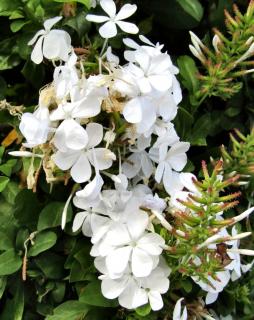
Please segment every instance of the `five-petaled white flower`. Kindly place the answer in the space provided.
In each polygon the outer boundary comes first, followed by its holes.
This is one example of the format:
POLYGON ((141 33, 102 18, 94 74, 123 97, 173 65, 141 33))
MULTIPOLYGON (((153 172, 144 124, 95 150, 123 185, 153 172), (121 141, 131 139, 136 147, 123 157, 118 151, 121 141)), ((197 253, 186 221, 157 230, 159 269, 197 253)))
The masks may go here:
POLYGON ((44 57, 50 60, 60 60, 67 61, 69 54, 71 51, 71 39, 69 35, 66 31, 62 30, 55 29, 51 30, 52 26, 63 18, 60 16, 49 19, 44 22, 44 29, 38 31, 33 38, 29 41, 28 45, 32 45, 36 42, 31 55, 31 59, 34 63, 39 64, 41 63, 44 57))
POLYGON ((99 30, 100 35, 104 38, 111 38, 117 36, 117 29, 116 24, 123 32, 134 34, 138 33, 139 29, 135 24, 123 21, 121 21, 129 17, 134 14, 137 9, 137 5, 125 4, 116 15, 116 6, 113 0, 100 0, 100 4, 102 8, 109 16, 101 16, 90 14, 87 15, 86 18, 89 21, 100 23, 107 22, 101 26, 99 30))

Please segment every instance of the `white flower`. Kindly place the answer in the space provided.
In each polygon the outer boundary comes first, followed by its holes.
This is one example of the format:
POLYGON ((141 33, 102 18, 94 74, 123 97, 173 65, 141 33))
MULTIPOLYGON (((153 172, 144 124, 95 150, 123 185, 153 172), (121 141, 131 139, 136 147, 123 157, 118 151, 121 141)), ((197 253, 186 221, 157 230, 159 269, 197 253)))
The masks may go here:
POLYGON ((150 145, 151 138, 140 137, 137 144, 137 148, 133 149, 133 148, 130 149, 132 153, 123 164, 122 168, 123 172, 129 179, 133 178, 138 175, 142 177, 149 178, 153 172, 153 164, 149 157, 148 153, 144 150, 150 145))
MULTIPOLYGON (((231 280, 234 281, 235 281, 241 277, 243 271, 243 273, 245 273, 249 271, 252 267, 254 264, 254 260, 250 263, 245 265, 241 264, 241 261, 240 254, 236 252, 228 252, 228 256, 232 259, 232 262, 228 265, 225 268, 232 271, 231 276, 231 280)), ((239 240, 232 240, 234 241, 230 241, 226 242, 227 244, 232 246, 232 249, 238 249, 240 242, 239 240)), ((238 233, 236 228, 235 225, 232 229, 232 235, 233 237, 238 235, 238 233)))
POLYGON ((49 19, 44 22, 44 26, 45 30, 43 29, 37 32, 33 38, 29 41, 28 45, 32 45, 36 42, 33 50, 31 55, 31 59, 34 63, 38 64, 42 62, 43 56, 51 60, 59 60, 68 61, 68 56, 71 51, 71 39, 68 33, 62 30, 55 29, 51 30, 52 26, 63 18, 59 16, 49 19))
POLYGON ((49 112, 47 108, 41 108, 39 107, 33 114, 31 113, 23 113, 19 127, 19 128, 24 137, 26 138, 27 142, 22 144, 26 147, 31 148, 44 143, 48 140, 47 139, 49 131, 49 112))
POLYGON ((169 284, 170 284, 168 277, 171 271, 167 265, 163 258, 161 258, 160 261, 159 265, 154 269, 148 277, 143 278, 142 277, 140 281, 142 288, 144 288, 148 297, 149 302, 153 311, 156 311, 162 309, 163 305, 163 301, 161 295, 167 292, 169 288, 169 284))
POLYGON ((101 0, 100 5, 104 11, 109 15, 107 16, 100 16, 89 14, 86 16, 86 20, 94 22, 99 23, 107 22, 99 28, 100 35, 104 38, 111 38, 117 36, 117 29, 116 24, 123 32, 134 34, 138 33, 139 29, 135 24, 123 21, 121 21, 129 17, 134 14, 137 9, 137 5, 125 4, 116 15, 116 6, 113 0, 101 0))
MULTIPOLYGON (((111 229, 110 242, 107 236, 105 240, 107 243, 111 242, 114 246, 106 258, 106 264, 111 273, 120 273, 124 271, 129 261, 131 261, 131 269, 134 275, 138 277, 143 277, 148 276, 158 263, 158 258, 162 251, 165 243, 163 238, 162 238, 157 234, 144 232, 141 227, 140 221, 135 221, 135 223, 139 223, 140 227, 133 228, 133 223, 129 224, 125 227, 116 228, 115 230, 111 229), (112 233, 114 233, 114 239, 112 242, 112 233)), ((144 228, 147 228, 147 221, 144 221, 144 228)))
POLYGON ((173 79, 171 69, 173 65, 171 60, 168 54, 162 53, 151 58, 147 53, 142 50, 137 50, 135 53, 135 64, 131 62, 128 66, 128 70, 137 80, 137 84, 141 92, 145 94, 150 92, 154 89, 160 92, 164 92, 168 90, 172 85, 173 79))
POLYGON ((168 277, 171 270, 166 265, 163 259, 161 259, 160 264, 152 272, 148 277, 136 277, 132 274, 129 264, 122 274, 115 274, 112 278, 109 274, 106 266, 105 259, 100 257, 95 259, 95 266, 103 275, 99 277, 102 281, 101 287, 102 293, 106 298, 111 299, 118 298, 120 305, 128 309, 134 309, 149 302, 154 311, 161 309, 163 306, 161 295, 167 291, 169 287, 169 282, 168 277))
POLYGON ((187 310, 186 305, 182 311, 181 310, 181 302, 182 302, 184 298, 179 298, 181 299, 178 299, 175 305, 175 307, 173 313, 173 320, 187 320, 188 315, 187 314, 187 310))
POLYGON ((159 211, 157 212, 162 212, 164 211, 166 207, 166 203, 164 199, 160 198, 156 193, 154 196, 151 194, 149 194, 144 197, 144 199, 143 206, 149 209, 159 211))
POLYGON ((192 278, 203 290, 208 292, 206 298, 206 304, 211 304, 217 300, 218 296, 218 295, 224 288, 228 283, 230 279, 230 272, 227 270, 222 271, 216 272, 216 278, 219 280, 215 280, 213 277, 209 276, 207 278, 207 282, 205 282, 201 280, 196 276, 192 276, 192 278), (212 284, 210 286, 209 282, 210 283, 212 284))
POLYGON ((82 190, 77 192, 73 200, 74 205, 79 208, 85 210, 76 214, 74 219, 72 229, 74 233, 82 227, 82 231, 85 236, 92 237, 93 233, 92 228, 93 220, 96 220, 95 223, 98 223, 98 219, 102 219, 103 222, 105 222, 104 217, 99 215, 104 212, 100 208, 99 203, 100 201, 99 196, 103 183, 101 176, 99 174, 95 176, 92 182, 86 185, 86 187, 82 190))
POLYGON ((127 38, 123 39, 124 44, 130 48, 135 50, 127 50, 124 52, 124 56, 126 60, 130 62, 134 62, 135 60, 135 51, 138 50, 142 49, 143 50, 152 57, 162 53, 161 49, 162 50, 164 46, 165 45, 161 45, 158 43, 157 42, 155 46, 149 39, 142 35, 139 35, 139 39, 146 45, 140 45, 138 44, 133 40, 129 38, 127 38))
MULTIPOLYGON (((101 105, 102 101, 107 95, 107 89, 100 85, 101 76, 91 76, 87 79, 84 79, 80 84, 80 86, 71 87, 70 92, 71 102, 67 102, 63 101, 58 107, 58 108, 53 111, 50 116, 51 121, 61 120, 65 119, 76 118, 80 119, 93 117, 99 114, 101 110, 101 105)), ((68 81, 71 81, 70 77, 68 81)))
POLYGON ((53 76, 54 78, 54 85, 56 92, 56 96, 59 98, 63 98, 68 95, 71 91, 72 87, 77 85, 79 81, 77 70, 75 66, 77 61, 77 57, 75 53, 73 52, 69 57, 67 61, 64 65, 59 66, 55 68, 53 76))
POLYGON ((115 160, 115 154, 108 149, 104 148, 94 148, 103 140, 103 129, 102 125, 95 123, 89 123, 85 129, 73 120, 64 120, 58 128, 54 138, 54 143, 59 150, 51 157, 57 166, 63 170, 67 170, 71 168, 70 174, 74 180, 79 183, 88 181, 92 175, 91 165, 93 165, 97 171, 108 169, 112 164, 113 160, 115 160))
POLYGON ((185 166, 187 162, 187 158, 186 153, 191 145, 187 142, 177 142, 168 150, 167 146, 162 145, 158 148, 151 148, 149 152, 151 159, 158 164, 155 175, 155 179, 159 184, 163 179, 163 184, 167 192, 171 194, 175 192, 175 190, 179 190, 179 174, 174 171, 181 171, 185 166), (175 188, 175 183, 177 184, 177 188, 175 188))

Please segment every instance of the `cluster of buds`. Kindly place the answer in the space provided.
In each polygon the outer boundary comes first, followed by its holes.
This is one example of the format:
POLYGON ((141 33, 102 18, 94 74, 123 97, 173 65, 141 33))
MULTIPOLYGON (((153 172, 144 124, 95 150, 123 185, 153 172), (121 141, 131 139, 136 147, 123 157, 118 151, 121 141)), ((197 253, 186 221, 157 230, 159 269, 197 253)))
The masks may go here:
POLYGON ((230 37, 227 37, 221 33, 218 29, 214 29, 214 36, 212 40, 212 48, 208 48, 193 32, 190 32, 192 44, 189 46, 190 50, 195 57, 199 59, 203 66, 203 72, 198 75, 198 79, 200 80, 200 89, 195 93, 197 101, 203 101, 204 98, 212 96, 218 96, 224 99, 228 99, 240 90, 242 85, 238 78, 254 71, 252 67, 254 63, 254 60, 247 60, 252 57, 254 53, 254 40, 253 33, 254 11, 254 1, 251 0, 245 14, 243 15, 235 4, 233 6, 235 17, 232 17, 227 10, 225 10, 226 26, 230 37))
POLYGON ((235 176, 224 180, 221 174, 223 162, 218 160, 210 176, 206 164, 203 160, 202 167, 204 178, 201 182, 195 176, 190 175, 188 191, 182 191, 175 195, 171 200, 171 205, 168 209, 168 215, 173 217, 172 228, 176 231, 171 233, 167 240, 167 260, 173 269, 177 269, 183 276, 191 277, 203 290, 208 292, 206 300, 207 304, 214 302, 217 298, 218 294, 227 285, 228 281, 236 279, 235 272, 239 269, 246 270, 240 263, 240 254, 250 255, 254 255, 254 250, 240 249, 238 247, 240 239, 250 236, 250 232, 238 233, 235 224, 245 218, 252 212, 254 208, 251 208, 239 215, 229 219, 224 217, 224 212, 236 206, 238 202, 237 198, 242 194, 238 192, 226 195, 224 190, 238 180, 240 176, 235 176), (232 230, 228 229, 233 226, 232 230))
POLYGON ((221 151, 222 157, 224 161, 224 165, 223 168, 225 176, 229 177, 237 173, 239 174, 239 179, 235 182, 239 186, 244 185, 248 186, 254 174, 254 129, 251 130, 250 134, 246 135, 246 136, 241 133, 238 129, 235 129, 233 133, 230 134, 231 145, 231 149, 228 151, 224 145, 221 146, 221 151))

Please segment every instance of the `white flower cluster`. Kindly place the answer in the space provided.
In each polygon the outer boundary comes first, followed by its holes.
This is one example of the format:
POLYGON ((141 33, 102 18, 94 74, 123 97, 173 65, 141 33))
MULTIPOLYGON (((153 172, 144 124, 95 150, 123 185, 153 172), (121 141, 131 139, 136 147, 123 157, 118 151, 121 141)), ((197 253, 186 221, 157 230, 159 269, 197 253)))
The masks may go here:
MULTIPOLYGON (((68 34, 63 30, 52 29, 54 23, 58 22, 62 17, 47 20, 44 24, 45 30, 39 31, 29 44, 35 44, 31 58, 36 63, 40 63, 44 57, 55 61, 60 60, 61 64, 55 68, 53 81, 54 99, 57 106, 48 110, 53 101, 41 93, 37 110, 33 113, 24 113, 21 120, 20 129, 27 141, 22 145, 28 148, 35 148, 40 145, 49 142, 53 147, 52 159, 59 169, 69 170, 73 180, 78 183, 86 183, 83 189, 76 193, 73 202, 76 207, 83 210, 76 215, 73 224, 73 232, 81 229, 85 236, 91 237, 92 246, 91 255, 95 257, 95 266, 102 274, 102 294, 109 299, 118 298, 120 305, 131 310, 149 302, 153 310, 160 310, 163 305, 161 294, 168 291, 170 270, 161 256, 165 243, 164 239, 156 233, 147 213, 140 208, 155 209, 161 212, 165 209, 165 202, 152 192, 148 186, 149 180, 153 175, 158 184, 162 181, 168 194, 181 189, 179 175, 187 161, 186 152, 189 148, 189 143, 181 142, 171 122, 177 114, 177 105, 182 99, 180 86, 175 76, 178 72, 167 53, 162 52, 163 46, 153 44, 144 37, 139 37, 144 44, 140 45, 130 39, 124 39, 124 43, 131 49, 125 51, 126 64, 122 66, 110 47, 100 58, 99 62, 109 72, 86 76, 81 68, 74 50, 70 45, 68 34), (115 97, 122 102, 117 111, 127 128, 121 138, 125 145, 125 151, 119 153, 119 167, 117 175, 105 171, 111 167, 120 149, 113 146, 117 133, 112 129, 104 128, 102 124, 96 122, 96 118, 103 110, 103 104, 111 106, 115 97), (114 189, 105 186, 102 176, 109 177, 114 181, 114 189)), ((99 30, 101 36, 107 39, 116 35, 117 31, 116 26, 126 32, 137 33, 138 29, 135 25, 122 21, 136 11, 136 5, 125 4, 117 15, 114 0, 101 0, 100 5, 109 17, 88 15, 87 20, 98 22, 106 22, 99 30)), ((62 227, 65 227, 66 211, 63 216, 62 227)))
MULTIPOLYGON (((30 152, 19 152, 23 156, 42 156, 38 149, 43 144, 47 144, 52 152, 51 158, 57 167, 64 171, 69 171, 72 178, 77 184, 85 183, 82 190, 77 191, 73 200, 74 205, 83 211, 76 214, 73 224, 73 232, 81 229, 84 235, 91 238, 92 245, 91 255, 95 257, 95 266, 101 273, 103 295, 109 299, 118 298, 120 305, 131 310, 149 302, 153 310, 160 310, 163 306, 162 295, 168 291, 170 270, 161 255, 165 245, 164 239, 154 231, 153 220, 148 214, 149 210, 157 213, 157 222, 163 220, 163 211, 167 205, 148 186, 150 182, 155 180, 173 199, 179 197, 179 193, 186 185, 189 173, 181 173, 187 162, 186 153, 190 146, 189 142, 181 142, 171 121, 176 117, 178 105, 182 98, 181 89, 176 76, 178 70, 160 44, 153 45, 145 36, 140 36, 141 45, 128 38, 124 39, 124 44, 129 48, 123 53, 127 64, 119 65, 119 58, 112 53, 111 47, 107 48, 108 39, 117 35, 117 27, 128 33, 137 33, 138 29, 134 24, 123 21, 136 11, 136 5, 125 4, 117 14, 114 0, 100 0, 100 6, 109 16, 87 15, 87 20, 103 24, 99 30, 100 35, 106 39, 99 60, 99 74, 86 75, 82 64, 71 45, 70 37, 66 31, 51 28, 62 18, 57 16, 44 22, 45 30, 39 30, 29 44, 35 44, 30 58, 36 63, 41 63, 44 57, 53 61, 61 61, 55 68, 52 84, 46 88, 54 94, 45 94, 41 91, 38 108, 32 113, 23 113, 20 125, 20 130, 26 139, 24 147, 34 149, 30 152), (105 127, 112 121, 112 114, 117 116, 121 124, 120 129, 115 123, 109 128, 105 127), (106 184, 102 177, 106 177, 106 184)), ((65 225, 66 209, 63 214, 62 229, 65 225)), ((232 267, 239 275, 239 265, 232 267)), ((201 282, 197 280, 200 286, 209 292, 201 282)))

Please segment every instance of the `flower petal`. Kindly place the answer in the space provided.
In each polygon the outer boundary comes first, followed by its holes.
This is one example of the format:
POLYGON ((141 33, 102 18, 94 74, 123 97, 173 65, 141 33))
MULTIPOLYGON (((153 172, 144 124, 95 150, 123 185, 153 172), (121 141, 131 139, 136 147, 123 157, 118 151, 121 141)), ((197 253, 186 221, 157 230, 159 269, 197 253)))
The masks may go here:
POLYGON ((175 171, 180 171, 183 169, 187 162, 187 157, 186 153, 188 150, 190 146, 191 145, 187 142, 177 142, 171 147, 167 154, 167 160, 175 171))
POLYGON ((108 299, 114 299, 118 297, 124 290, 126 287, 127 283, 127 279, 125 278, 119 278, 121 279, 116 279, 114 280, 110 279, 106 279, 102 281, 101 288, 103 296, 107 298, 108 299))
POLYGON ((91 176, 91 166, 86 155, 82 152, 77 161, 73 166, 70 173, 72 177, 75 182, 80 183, 85 182, 89 180, 91 176))
POLYGON ((144 212, 140 210, 137 212, 130 212, 128 222, 127 220, 127 225, 129 233, 133 241, 134 240, 138 240, 140 237, 144 232, 148 225, 149 221, 148 215, 144 212))
POLYGON ((43 25, 44 25, 45 30, 48 31, 52 28, 52 26, 62 19, 64 17, 60 16, 55 16, 57 17, 51 18, 46 20, 43 25))
POLYGON ((65 152, 57 151, 53 156, 52 154, 52 159, 57 166, 61 169, 63 170, 67 170, 71 168, 77 160, 79 156, 79 153, 71 152, 65 152))
POLYGON ((101 124, 95 123, 90 123, 86 126, 86 130, 88 135, 88 143, 87 148, 92 148, 96 146, 102 141, 103 137, 103 127, 101 124))
POLYGON ((134 24, 129 22, 121 21, 116 21, 116 23, 120 28, 123 31, 127 33, 136 34, 139 32, 139 28, 134 24))
POLYGON ((163 301, 161 295, 158 291, 150 291, 148 294, 149 301, 152 309, 154 311, 160 310, 163 306, 163 301))
POLYGON ((100 3, 100 5, 105 12, 112 18, 114 18, 116 14, 116 6, 113 0, 101 0, 100 3))
POLYGON ((39 64, 43 61, 42 44, 44 38, 45 37, 41 36, 36 43, 31 54, 31 59, 35 64, 39 64))
POLYGON ((210 304, 214 303, 217 299, 218 298, 218 294, 217 292, 215 293, 208 292, 206 297, 205 302, 207 305, 210 304))
POLYGON ((47 59, 52 60, 58 60, 60 59, 64 61, 67 61, 71 50, 71 39, 68 33, 62 30, 52 30, 44 37, 43 50, 43 54, 47 59))
POLYGON ((121 294, 119 297, 119 304, 125 308, 130 309, 134 309, 138 307, 147 303, 148 301, 148 297, 144 289, 141 289, 134 280, 131 280, 126 288, 121 294))
POLYGON ((106 263, 108 270, 113 273, 121 273, 126 269, 130 256, 131 250, 132 252, 132 248, 131 246, 127 246, 125 247, 121 247, 114 250, 106 257, 106 263))
POLYGON ((132 123, 137 123, 141 122, 142 118, 142 111, 141 106, 139 102, 139 98, 135 98, 130 100, 125 104, 123 111, 123 115, 127 122, 132 123))
POLYGON ((110 168, 112 164, 113 160, 115 160, 115 154, 108 149, 104 148, 95 148, 97 149, 89 150, 87 153, 89 160, 94 167, 98 170, 104 170, 110 168), (97 159, 94 159, 94 155, 95 157, 97 159))
POLYGON ((117 31, 116 24, 114 22, 110 21, 107 22, 100 27, 99 30, 100 35, 104 38, 111 38, 116 36, 117 35, 117 31))
POLYGON ((78 231, 81 227, 85 219, 89 213, 85 211, 81 212, 79 212, 75 215, 73 223, 72 230, 74 232, 78 231))
POLYGON ((87 14, 89 15, 86 15, 86 20, 89 21, 97 23, 100 23, 108 21, 110 19, 106 16, 100 16, 91 14, 87 14))
POLYGON ((153 268, 153 258, 148 254, 144 251, 136 247, 133 249, 132 256, 132 270, 133 274, 137 277, 144 277, 148 276, 151 272, 153 268))
POLYGON ((155 233, 148 233, 138 240, 138 247, 145 251, 151 255, 159 255, 161 254, 163 249, 162 249, 165 244, 165 241, 159 234, 155 233))
POLYGON ((41 36, 45 35, 45 30, 39 30, 34 36, 28 43, 28 45, 33 45, 35 43, 39 36, 41 36))
POLYGON ((123 20, 129 17, 135 13, 137 9, 137 5, 125 4, 120 10, 116 16, 115 20, 123 20))

